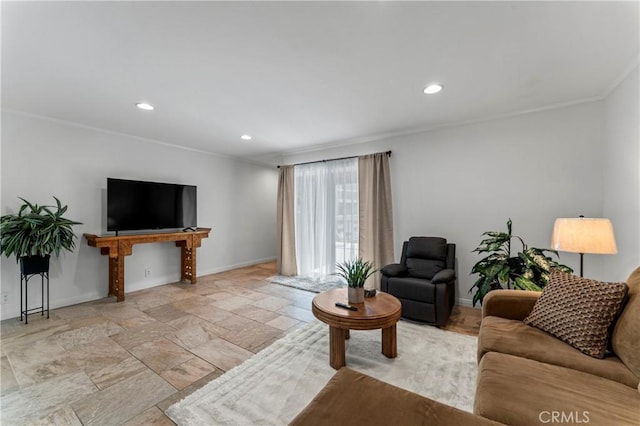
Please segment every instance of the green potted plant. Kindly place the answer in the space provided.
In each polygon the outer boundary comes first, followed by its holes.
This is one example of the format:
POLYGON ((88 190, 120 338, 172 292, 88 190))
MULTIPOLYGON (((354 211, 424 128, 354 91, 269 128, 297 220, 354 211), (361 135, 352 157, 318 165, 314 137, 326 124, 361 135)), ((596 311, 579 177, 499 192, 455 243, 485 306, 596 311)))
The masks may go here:
POLYGON ((348 303, 364 303, 364 286, 365 282, 370 276, 376 272, 371 262, 365 261, 359 257, 354 260, 348 260, 342 263, 337 264, 338 272, 335 274, 340 276, 346 280, 348 287, 348 303))
POLYGON ((50 255, 54 254, 57 258, 62 250, 73 251, 75 244, 72 226, 81 223, 66 218, 62 215, 67 211, 67 205, 63 206, 58 198, 54 197, 57 206, 41 206, 20 198, 24 203, 20 208, 17 214, 11 214, 0 216, 0 255, 10 256, 15 255, 20 264, 21 272, 25 274, 48 272, 50 255))
POLYGON ((471 273, 480 275, 469 291, 475 291, 473 298, 473 306, 478 302, 482 303, 484 296, 491 290, 504 288, 511 289, 542 291, 549 280, 549 275, 552 268, 558 268, 562 271, 572 273, 572 269, 559 263, 545 253, 549 253, 559 257, 557 251, 548 249, 541 249, 527 246, 521 237, 512 234, 512 222, 510 218, 507 223, 507 232, 484 232, 482 236, 487 236, 473 252, 489 254, 473 266, 471 273), (514 238, 520 241, 523 249, 515 256, 511 256, 511 242, 514 238))

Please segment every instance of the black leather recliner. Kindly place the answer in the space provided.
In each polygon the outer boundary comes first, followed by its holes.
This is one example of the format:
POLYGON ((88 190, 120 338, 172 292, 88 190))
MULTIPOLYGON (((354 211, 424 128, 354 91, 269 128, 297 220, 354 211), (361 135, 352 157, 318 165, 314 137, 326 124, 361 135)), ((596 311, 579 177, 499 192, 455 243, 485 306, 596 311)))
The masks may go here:
POLYGON ((455 301, 456 274, 455 265, 455 244, 447 243, 446 239, 438 237, 413 237, 404 242, 400 264, 392 264, 382 267, 381 290, 398 298, 402 305, 402 316, 409 319, 421 321, 440 327, 446 325, 455 301))

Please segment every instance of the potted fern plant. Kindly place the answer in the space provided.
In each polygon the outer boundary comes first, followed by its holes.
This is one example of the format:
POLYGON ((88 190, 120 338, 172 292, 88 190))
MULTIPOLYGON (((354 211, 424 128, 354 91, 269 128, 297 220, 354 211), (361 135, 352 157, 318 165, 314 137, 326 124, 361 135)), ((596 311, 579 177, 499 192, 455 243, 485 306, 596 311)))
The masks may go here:
POLYGON ((478 302, 482 303, 484 297, 490 290, 505 288, 509 289, 541 291, 548 284, 551 268, 557 268, 565 272, 572 273, 572 269, 555 261, 547 253, 560 257, 557 251, 549 249, 541 249, 527 246, 522 238, 512 233, 512 222, 510 218, 507 223, 507 232, 488 231, 481 234, 489 238, 484 238, 474 252, 488 254, 473 266, 471 273, 480 275, 468 292, 475 291, 473 298, 473 306, 478 302), (523 249, 515 256, 511 255, 512 248, 511 239, 518 239, 523 249))
POLYGON ((354 260, 348 260, 342 263, 337 264, 338 272, 335 274, 340 276, 346 280, 348 287, 348 303, 364 303, 364 286, 365 282, 370 276, 376 272, 371 262, 365 261, 359 257, 354 260))
POLYGON ((57 258, 62 250, 73 251, 75 244, 72 226, 81 223, 63 217, 69 206, 63 206, 58 198, 54 197, 57 206, 36 205, 20 197, 24 203, 20 208, 17 214, 11 214, 0 216, 0 254, 9 257, 15 255, 22 273, 29 274, 48 272, 50 256, 54 254, 57 258))

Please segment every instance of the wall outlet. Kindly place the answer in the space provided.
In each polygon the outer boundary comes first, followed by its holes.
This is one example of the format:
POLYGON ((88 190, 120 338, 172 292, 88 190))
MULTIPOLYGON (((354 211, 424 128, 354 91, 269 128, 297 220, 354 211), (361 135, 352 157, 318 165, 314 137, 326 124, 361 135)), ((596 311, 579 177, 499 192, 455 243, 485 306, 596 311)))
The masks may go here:
POLYGON ((149 277, 151 274, 151 268, 147 267, 144 271, 144 275, 145 277, 149 277))
POLYGON ((0 296, 0 304, 4 304, 3 305, 8 303, 8 293, 1 293, 0 296))

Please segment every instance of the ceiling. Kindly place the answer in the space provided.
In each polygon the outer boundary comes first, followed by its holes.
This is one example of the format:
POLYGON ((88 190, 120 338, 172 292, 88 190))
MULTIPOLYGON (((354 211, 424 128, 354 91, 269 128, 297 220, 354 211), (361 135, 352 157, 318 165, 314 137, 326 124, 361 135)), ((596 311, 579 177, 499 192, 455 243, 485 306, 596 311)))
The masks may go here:
POLYGON ((255 158, 271 154, 296 152, 326 144, 351 143, 370 139, 602 97, 639 60, 639 2, 134 2, 2 2, 2 109, 49 117, 199 150, 236 157, 255 158), (429 97, 421 92, 430 81, 444 84, 445 90, 429 97), (154 104, 156 111, 144 112, 134 107, 139 100, 154 104), (249 142, 239 139, 244 133, 254 136, 249 142))

